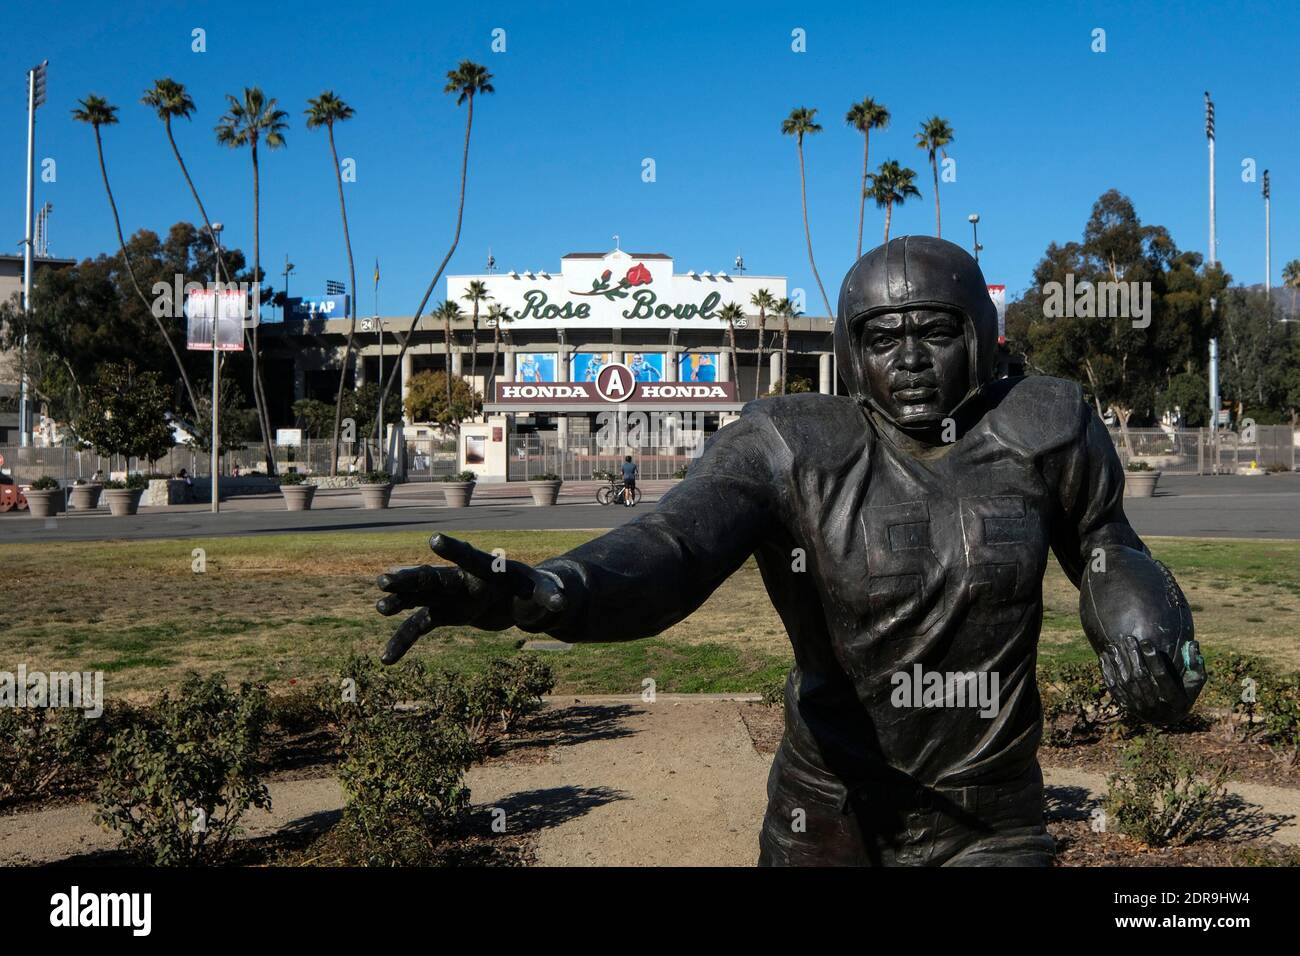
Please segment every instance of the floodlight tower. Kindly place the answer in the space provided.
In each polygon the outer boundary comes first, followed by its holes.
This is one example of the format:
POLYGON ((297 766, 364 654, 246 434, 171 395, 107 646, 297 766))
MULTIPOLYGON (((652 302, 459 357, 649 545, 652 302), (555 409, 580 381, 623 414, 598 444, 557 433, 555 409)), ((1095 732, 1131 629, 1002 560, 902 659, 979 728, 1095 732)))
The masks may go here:
MULTIPOLYGON (((1215 211, 1215 108, 1209 92, 1205 91, 1205 126, 1208 144, 1209 170, 1209 246, 1206 264, 1211 268, 1217 264, 1215 211)), ((1209 400, 1212 435, 1217 435, 1219 399, 1218 365, 1219 357, 1217 337, 1211 337, 1210 342, 1209 370, 1209 400)), ((1213 320, 1217 304, 1216 300, 1211 298, 1211 319, 1213 320)), ((1217 472, 1217 447, 1214 471, 1217 472)))
MULTIPOLYGON (((35 110, 46 101, 46 80, 48 60, 44 60, 38 65, 27 71, 28 102, 26 192, 25 213, 24 266, 22 301, 24 314, 30 313, 33 272, 34 239, 33 234, 34 202, 34 146, 35 110)), ((25 447, 31 444, 29 397, 29 383, 25 365, 27 337, 24 333, 23 344, 24 369, 21 376, 19 421, 20 445, 25 447)))

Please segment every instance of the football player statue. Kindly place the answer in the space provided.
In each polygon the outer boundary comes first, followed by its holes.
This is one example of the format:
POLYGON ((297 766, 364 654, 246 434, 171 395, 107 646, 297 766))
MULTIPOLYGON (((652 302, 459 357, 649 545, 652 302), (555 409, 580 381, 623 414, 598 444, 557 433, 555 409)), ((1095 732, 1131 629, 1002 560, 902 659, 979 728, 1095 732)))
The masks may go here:
POLYGON ((612 641, 653 636, 685 618, 752 555, 794 647, 785 693, 785 733, 771 770, 758 862, 770 865, 1048 865, 1055 847, 1043 824, 1043 777, 1036 758, 1043 723, 1035 669, 1049 546, 1080 593, 1081 620, 1110 691, 1133 719, 1170 723, 1187 714, 1206 678, 1188 606, 1171 573, 1151 556, 1123 512, 1124 471, 1106 430, 1075 382, 1041 376, 995 379, 997 315, 978 264, 959 246, 933 237, 901 237, 869 252, 851 268, 841 287, 833 344, 849 397, 803 393, 755 401, 710 439, 683 481, 664 496, 654 512, 535 567, 486 554, 443 534, 430 547, 453 564, 412 568, 381 576, 378 610, 386 616, 413 609, 383 652, 384 662, 396 662, 420 636, 443 624, 544 632, 566 641, 612 641))

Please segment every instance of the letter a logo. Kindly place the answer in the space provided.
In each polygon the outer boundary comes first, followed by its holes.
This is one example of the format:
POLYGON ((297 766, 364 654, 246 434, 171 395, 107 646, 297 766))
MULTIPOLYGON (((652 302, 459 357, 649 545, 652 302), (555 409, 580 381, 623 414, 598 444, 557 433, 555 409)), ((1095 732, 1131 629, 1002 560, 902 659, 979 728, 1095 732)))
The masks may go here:
POLYGON ((631 397, 635 388, 635 377, 629 367, 621 363, 611 363, 604 366, 596 378, 596 391, 603 400, 610 402, 622 402, 631 397))

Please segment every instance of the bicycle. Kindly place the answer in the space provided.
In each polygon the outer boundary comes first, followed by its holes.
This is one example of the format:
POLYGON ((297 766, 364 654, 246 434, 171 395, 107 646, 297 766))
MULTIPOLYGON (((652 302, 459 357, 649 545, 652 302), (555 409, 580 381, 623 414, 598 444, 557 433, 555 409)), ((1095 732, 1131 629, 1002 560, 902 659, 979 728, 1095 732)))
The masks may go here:
POLYGON ((605 481, 609 484, 597 490, 596 499, 597 503, 603 506, 611 504, 617 501, 627 507, 633 507, 641 502, 642 496, 641 488, 635 487, 629 489, 620 484, 620 479, 611 472, 600 472, 594 476, 605 481), (631 491, 631 500, 627 500, 631 491))

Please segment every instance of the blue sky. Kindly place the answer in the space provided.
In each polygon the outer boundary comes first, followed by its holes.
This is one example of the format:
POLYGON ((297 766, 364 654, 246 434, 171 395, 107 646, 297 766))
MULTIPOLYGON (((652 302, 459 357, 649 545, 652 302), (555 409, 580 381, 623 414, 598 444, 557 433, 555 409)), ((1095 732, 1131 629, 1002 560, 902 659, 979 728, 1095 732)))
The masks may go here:
MULTIPOLYGON (((1240 283, 1264 279, 1263 212, 1258 183, 1242 183, 1240 162, 1248 156, 1273 172, 1273 282, 1287 259, 1300 257, 1300 165, 1295 7, 1279 3, 995 4, 685 4, 223 2, 106 4, 49 0, 24 8, 22 27, 6 38, 0 222, 7 223, 6 251, 19 252, 23 221, 24 69, 49 58, 49 103, 38 112, 38 157, 57 160, 57 182, 38 183, 37 202, 52 201, 51 253, 81 258, 116 246, 89 130, 69 117, 76 100, 92 91, 120 106, 120 125, 106 131, 106 156, 125 226, 160 230, 195 213, 158 121, 138 98, 161 75, 187 83, 199 112, 177 137, 212 215, 226 223, 226 240, 251 252, 251 174, 247 151, 217 147, 212 132, 227 93, 260 84, 293 117, 286 150, 263 154, 262 261, 278 289, 285 253, 297 266, 290 293, 321 293, 326 278, 347 279, 335 190, 324 134, 303 126, 305 100, 330 87, 354 107, 358 116, 338 129, 340 155, 357 161, 357 182, 346 186, 364 315, 372 309, 370 272, 380 257, 382 313, 410 314, 451 238, 465 110, 441 92, 446 70, 467 56, 491 69, 497 92, 476 107, 464 230, 451 272, 481 272, 490 246, 501 269, 555 268, 564 252, 608 249, 616 232, 627 250, 669 252, 681 270, 729 269, 739 250, 753 274, 786 274, 821 314, 804 247, 795 143, 778 129, 793 106, 817 107, 825 131, 807 142, 810 216, 819 269, 833 302, 854 253, 862 141, 842 120, 849 104, 871 94, 894 114, 890 129, 872 135, 872 166, 893 157, 918 170, 923 197, 895 212, 893 234, 934 232, 930 173, 912 135, 921 120, 937 112, 956 130, 957 182, 941 184, 945 237, 970 245, 969 212, 978 211, 986 277, 1020 291, 1049 241, 1078 239, 1093 200, 1113 186, 1132 196, 1142 220, 1168 226, 1180 248, 1206 249, 1206 155, 1201 91, 1212 90, 1218 113, 1219 257, 1240 283), (1105 28, 1107 52, 1091 53, 1091 30, 1105 28), (791 52, 791 30, 806 30, 807 53, 791 52), (206 29, 207 52, 191 52, 192 29, 206 29), (655 159, 656 182, 642 182, 642 159, 655 159), (506 30, 506 53, 490 50, 496 28, 506 30)), ((884 213, 867 208, 866 247, 880 241, 884 213)))

